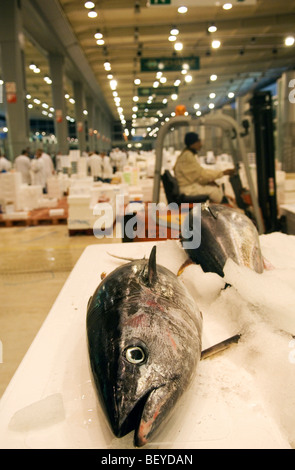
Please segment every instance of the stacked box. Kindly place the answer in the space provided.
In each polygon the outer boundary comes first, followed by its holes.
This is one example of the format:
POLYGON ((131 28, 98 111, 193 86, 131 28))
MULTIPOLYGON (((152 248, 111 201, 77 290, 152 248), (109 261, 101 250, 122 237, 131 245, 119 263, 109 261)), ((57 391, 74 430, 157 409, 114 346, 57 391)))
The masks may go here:
POLYGON ((4 202, 4 204, 13 204, 15 212, 21 210, 21 194, 20 189, 21 191, 22 180, 21 173, 17 172, 8 172, 6 173, 1 173, 0 176, 1 198, 4 202))
POLYGON ((30 186, 22 184, 20 190, 21 210, 26 211, 30 211, 39 208, 39 201, 42 197, 43 192, 42 191, 42 187, 43 186, 39 185, 30 186))
POLYGON ((58 199, 58 200, 62 198, 63 194, 63 187, 61 179, 57 177, 52 177, 47 179, 47 193, 49 198, 54 198, 58 199))
POLYGON ((70 194, 68 197, 68 229, 88 229, 93 228, 93 222, 94 224, 93 216, 93 212, 90 208, 90 203, 91 199, 90 195, 84 194, 70 194))

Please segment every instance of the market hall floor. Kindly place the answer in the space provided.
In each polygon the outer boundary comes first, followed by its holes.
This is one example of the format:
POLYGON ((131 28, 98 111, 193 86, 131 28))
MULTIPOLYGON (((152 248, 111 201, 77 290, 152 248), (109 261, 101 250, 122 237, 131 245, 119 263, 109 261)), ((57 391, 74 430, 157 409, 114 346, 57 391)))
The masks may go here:
POLYGON ((34 339, 74 266, 85 248, 89 245, 99 243, 120 243, 122 239, 108 238, 97 239, 93 236, 81 235, 69 236, 67 225, 42 225, 38 226, 26 227, 19 226, 8 228, 0 227, 0 367, 0 397, 1 397, 25 354, 34 339))

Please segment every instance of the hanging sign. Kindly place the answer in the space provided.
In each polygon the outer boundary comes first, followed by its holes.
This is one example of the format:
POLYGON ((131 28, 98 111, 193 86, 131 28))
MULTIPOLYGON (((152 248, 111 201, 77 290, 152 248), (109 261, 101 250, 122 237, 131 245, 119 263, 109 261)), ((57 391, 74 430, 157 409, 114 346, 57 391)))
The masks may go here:
POLYGON ((5 83, 6 95, 7 103, 15 103, 17 102, 16 83, 14 82, 7 82, 5 83))
POLYGON ((83 123, 82 121, 78 121, 77 124, 77 130, 78 132, 82 132, 83 130, 83 123))
POLYGON ((147 72, 168 71, 181 71, 185 63, 189 70, 200 70, 200 61, 198 56, 192 56, 190 57, 175 57, 153 58, 141 58, 141 72, 147 72))
POLYGON ((63 119, 62 116, 62 110, 58 110, 57 108, 55 115, 56 115, 56 121, 57 123, 61 123, 63 119))
POLYGON ((138 96, 141 97, 145 97, 155 95, 162 95, 166 96, 170 95, 174 93, 178 94, 178 87, 170 86, 164 87, 161 86, 157 88, 149 87, 139 87, 138 90, 138 96))
POLYGON ((169 5, 171 4, 171 0, 150 0, 150 5, 169 5))

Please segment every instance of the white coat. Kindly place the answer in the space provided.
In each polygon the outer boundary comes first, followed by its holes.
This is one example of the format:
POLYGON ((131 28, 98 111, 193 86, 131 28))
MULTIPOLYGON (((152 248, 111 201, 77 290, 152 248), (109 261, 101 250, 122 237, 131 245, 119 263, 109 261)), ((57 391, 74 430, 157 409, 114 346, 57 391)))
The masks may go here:
POLYGON ((46 173, 45 169, 44 160, 40 157, 32 160, 31 164, 32 176, 32 184, 35 185, 41 185, 43 189, 44 187, 45 189, 46 181, 46 173))
POLYGON ((21 173, 22 177, 22 182, 25 184, 31 184, 31 171, 30 173, 31 167, 31 161, 29 157, 25 155, 20 155, 15 159, 14 163, 14 167, 16 171, 21 173))
POLYGON ((110 160, 111 159, 107 156, 103 156, 105 157, 100 157, 101 159, 101 172, 100 176, 103 180, 106 179, 111 179, 113 176, 113 169, 110 160))
POLYGON ((54 172, 54 167, 53 162, 50 156, 44 152, 43 152, 41 156, 41 157, 44 162, 45 173, 46 177, 46 182, 48 178, 52 177, 52 176, 54 172))
POLYGON ((90 170, 90 173, 92 177, 101 177, 101 157, 97 154, 93 153, 88 159, 88 166, 90 170))

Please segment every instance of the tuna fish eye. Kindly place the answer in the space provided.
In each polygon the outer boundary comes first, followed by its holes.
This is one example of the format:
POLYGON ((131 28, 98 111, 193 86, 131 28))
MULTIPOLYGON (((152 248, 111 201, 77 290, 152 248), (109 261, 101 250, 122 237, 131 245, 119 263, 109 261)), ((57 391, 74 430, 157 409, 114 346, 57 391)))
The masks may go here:
POLYGON ((146 358, 146 356, 144 350, 140 347, 137 346, 127 347, 124 353, 126 360, 132 364, 141 364, 145 362, 146 358))

